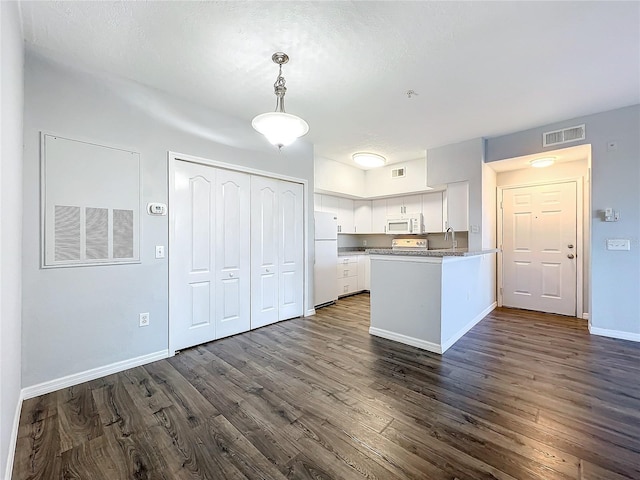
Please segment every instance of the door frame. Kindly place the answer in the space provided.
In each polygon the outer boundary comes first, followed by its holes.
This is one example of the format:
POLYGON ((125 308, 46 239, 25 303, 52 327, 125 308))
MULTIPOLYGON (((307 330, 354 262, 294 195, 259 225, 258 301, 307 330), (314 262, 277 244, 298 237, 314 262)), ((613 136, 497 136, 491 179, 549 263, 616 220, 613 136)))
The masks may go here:
MULTIPOLYGON (((309 202, 308 195, 309 189, 308 180, 244 166, 213 160, 206 158, 177 152, 168 151, 168 219, 169 223, 168 254, 170 260, 172 248, 175 244, 175 214, 172 208, 175 197, 175 161, 183 161, 255 175, 302 184, 303 188, 303 308, 303 316, 313 315, 315 311, 310 298, 309 287, 311 283, 309 276, 311 271, 309 263, 308 247, 309 231, 308 218, 309 202)), ((168 350, 169 356, 174 356, 176 351, 171 332, 171 326, 172 320, 170 307, 172 287, 171 262, 168 261, 168 292, 167 296, 168 340, 168 350)))
POLYGON ((498 252, 497 257, 497 303, 498 307, 503 307, 503 239, 504 234, 502 201, 504 190, 527 187, 545 186, 564 183, 576 182, 576 258, 580 260, 576 264, 576 318, 584 318, 584 311, 583 307, 584 299, 583 271, 584 241, 584 204, 585 200, 584 183, 584 177, 571 177, 544 182, 522 183, 510 185, 497 186, 496 205, 497 233, 498 252))

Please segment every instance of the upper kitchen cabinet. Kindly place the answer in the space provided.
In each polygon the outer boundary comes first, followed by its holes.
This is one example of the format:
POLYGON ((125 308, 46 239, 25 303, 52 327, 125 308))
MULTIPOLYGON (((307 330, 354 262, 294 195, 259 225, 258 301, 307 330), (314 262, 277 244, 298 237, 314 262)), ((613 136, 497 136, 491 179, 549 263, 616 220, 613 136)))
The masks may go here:
POLYGON ((315 210, 334 214, 337 219, 337 223, 338 233, 355 233, 354 224, 354 201, 350 199, 337 197, 329 195, 318 194, 314 194, 314 202, 315 210))
POLYGON ((392 197, 387 199, 386 209, 388 217, 389 216, 410 214, 413 213, 422 213, 422 195, 410 195, 406 196, 392 197))
POLYGON ((426 233, 433 233, 442 232, 444 224, 443 209, 443 194, 442 190, 437 192, 422 194, 422 210, 425 229, 426 233))
POLYGON ((338 217, 338 233, 355 233, 354 222, 354 201, 350 199, 346 198, 339 198, 339 205, 337 217, 338 217))
POLYGON ((457 182, 448 184, 446 190, 443 195, 444 210, 445 214, 444 223, 444 228, 452 227, 456 231, 469 231, 469 187, 468 182, 457 182))
POLYGON ((355 233, 372 233, 372 202, 369 200, 356 200, 354 203, 354 227, 355 233))
POLYGON ((371 233, 386 233, 387 205, 387 199, 380 199, 378 200, 373 200, 371 210, 372 224, 371 233))

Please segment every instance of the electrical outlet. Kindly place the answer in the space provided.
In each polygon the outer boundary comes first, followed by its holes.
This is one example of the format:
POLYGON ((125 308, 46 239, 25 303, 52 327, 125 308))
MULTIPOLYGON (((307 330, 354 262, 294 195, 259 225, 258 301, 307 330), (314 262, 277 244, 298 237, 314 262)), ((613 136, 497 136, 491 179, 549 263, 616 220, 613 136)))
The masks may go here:
POLYGON ((367 240, 363 240, 363 246, 367 246, 367 240))
POLYGON ((148 326, 150 322, 150 314, 148 313, 140 313, 139 316, 139 327, 141 327, 148 326))
POLYGON ((457 248, 457 240, 453 240, 452 242, 452 246, 453 248, 457 248))

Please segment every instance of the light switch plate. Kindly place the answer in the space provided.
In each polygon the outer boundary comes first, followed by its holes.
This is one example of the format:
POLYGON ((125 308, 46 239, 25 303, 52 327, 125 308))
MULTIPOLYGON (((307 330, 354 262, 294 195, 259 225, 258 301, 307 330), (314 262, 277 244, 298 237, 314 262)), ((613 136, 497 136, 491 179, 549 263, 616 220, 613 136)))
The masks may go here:
POLYGON ((630 239, 607 239, 606 244, 608 250, 630 251, 630 239))
POLYGON ((165 258, 165 253, 164 246, 156 246, 155 257, 157 259, 165 258))

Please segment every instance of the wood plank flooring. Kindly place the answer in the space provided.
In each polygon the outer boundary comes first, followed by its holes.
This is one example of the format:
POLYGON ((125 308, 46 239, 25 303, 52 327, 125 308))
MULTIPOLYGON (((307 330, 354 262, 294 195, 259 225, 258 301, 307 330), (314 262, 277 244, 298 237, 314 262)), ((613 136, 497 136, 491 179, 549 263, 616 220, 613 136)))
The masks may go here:
POLYGON ((495 310, 442 356, 369 335, 369 296, 364 294, 340 300, 337 305, 320 309, 315 317, 291 320, 184 351, 178 356, 25 401, 21 417, 13 479, 246 479, 547 479, 640 479, 640 344, 588 335, 585 320, 506 309, 495 310))

